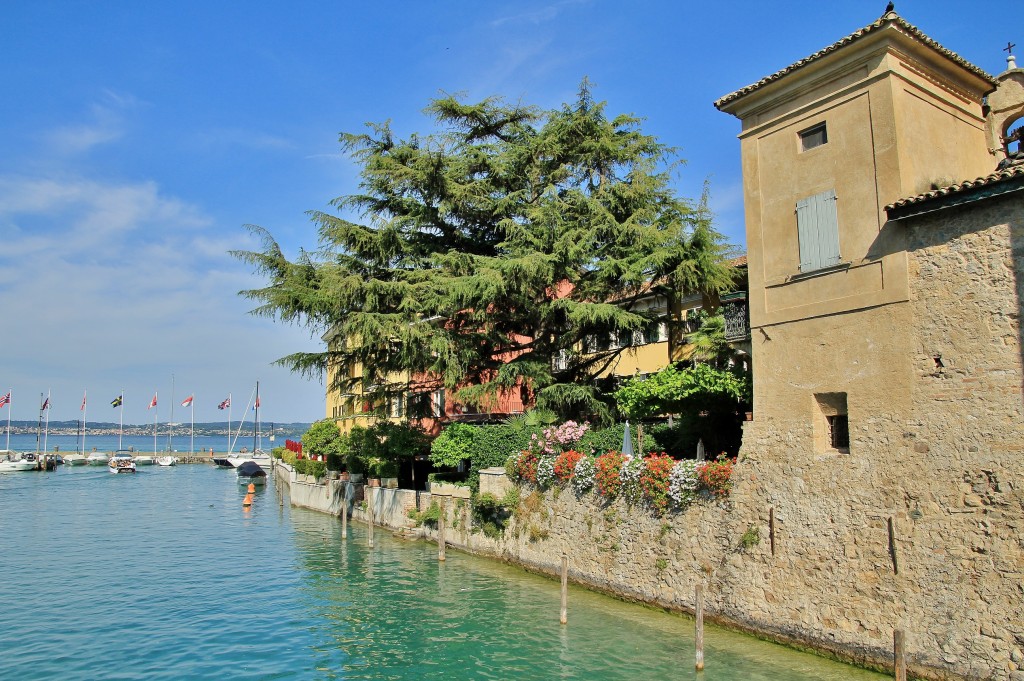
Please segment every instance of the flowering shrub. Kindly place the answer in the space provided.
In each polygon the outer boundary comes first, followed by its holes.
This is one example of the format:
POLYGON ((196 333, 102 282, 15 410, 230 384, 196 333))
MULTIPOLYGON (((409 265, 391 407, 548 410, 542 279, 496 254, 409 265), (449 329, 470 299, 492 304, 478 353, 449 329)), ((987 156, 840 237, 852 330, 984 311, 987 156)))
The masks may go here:
POLYGON ((583 454, 575 450, 570 449, 557 456, 554 461, 554 473, 558 480, 563 483, 568 483, 573 473, 576 465, 582 458, 583 454))
POLYGON ((639 486, 644 496, 658 515, 664 514, 669 505, 669 498, 668 493, 671 473, 676 463, 674 459, 664 453, 659 454, 653 454, 643 459, 644 466, 639 478, 639 486))
POLYGON ((720 497, 727 496, 732 487, 732 474, 734 461, 727 458, 723 452, 713 461, 708 461, 699 465, 697 469, 697 475, 700 487, 709 491, 712 495, 720 497))
POLYGON ((595 483, 596 466, 594 457, 582 455, 575 466, 571 479, 571 483, 574 491, 577 495, 583 495, 593 487, 595 483))
POLYGON ((610 451, 598 457, 595 463, 596 470, 595 477, 599 492, 610 499, 616 498, 621 490, 622 484, 620 471, 628 458, 618 452, 610 451))
POLYGON ((540 435, 535 433, 530 437, 529 449, 538 455, 553 456, 561 452, 564 448, 575 444, 589 429, 589 423, 578 424, 573 421, 567 421, 559 426, 546 428, 540 435))
POLYGON ((589 423, 578 424, 570 419, 556 428, 548 428, 543 431, 544 439, 549 442, 560 447, 564 447, 572 445, 579 441, 582 437, 589 429, 589 423))
POLYGON ((554 469, 555 457, 547 456, 541 456, 536 464, 535 473, 535 480, 537 485, 542 488, 546 488, 550 486, 555 482, 556 478, 554 469))
POLYGON ((644 460, 638 456, 627 457, 620 471, 620 478, 622 483, 621 494, 630 504, 636 504, 643 498, 643 492, 640 485, 640 480, 641 476, 644 471, 644 460))
POLYGON ((536 483, 537 467, 539 459, 537 454, 531 450, 523 450, 516 458, 514 469, 514 477, 518 480, 532 483, 536 483))
POLYGON ((695 496, 698 486, 697 467, 703 465, 693 460, 678 461, 673 467, 669 477, 668 496, 675 507, 681 508, 691 503, 695 496))

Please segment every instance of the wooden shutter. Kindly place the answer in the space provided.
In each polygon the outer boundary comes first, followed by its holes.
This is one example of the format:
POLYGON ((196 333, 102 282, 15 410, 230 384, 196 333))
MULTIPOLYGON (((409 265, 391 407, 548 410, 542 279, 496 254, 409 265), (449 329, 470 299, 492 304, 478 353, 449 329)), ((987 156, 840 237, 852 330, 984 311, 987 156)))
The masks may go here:
POLYGON ((800 260, 800 269, 803 273, 839 264, 840 260, 836 200, 835 190, 829 190, 803 199, 797 202, 797 214, 800 260))

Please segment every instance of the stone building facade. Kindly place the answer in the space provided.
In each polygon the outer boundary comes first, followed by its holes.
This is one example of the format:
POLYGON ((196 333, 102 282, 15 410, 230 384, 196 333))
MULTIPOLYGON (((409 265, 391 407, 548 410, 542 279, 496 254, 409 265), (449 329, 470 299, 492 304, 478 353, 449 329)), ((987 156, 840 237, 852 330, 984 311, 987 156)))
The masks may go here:
POLYGON ((1024 160, 1015 161, 1005 145, 994 145, 1024 113, 1024 71, 1013 67, 995 79, 941 46, 893 12, 804 60, 716 102, 717 107, 740 118, 746 204, 755 397, 754 420, 746 428, 734 504, 749 522, 762 525, 771 510, 777 547, 764 572, 770 627, 855 656, 884 659, 895 629, 905 630, 912 670, 929 678, 1024 679, 1024 396, 1020 324, 1024 275, 1024 160))

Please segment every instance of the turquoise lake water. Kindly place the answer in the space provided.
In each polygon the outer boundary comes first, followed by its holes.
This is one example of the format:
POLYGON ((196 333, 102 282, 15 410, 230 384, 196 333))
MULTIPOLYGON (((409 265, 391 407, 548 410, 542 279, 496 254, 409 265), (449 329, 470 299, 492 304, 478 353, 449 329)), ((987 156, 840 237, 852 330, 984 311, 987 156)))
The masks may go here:
POLYGON ((775 681, 864 681, 887 678, 712 627, 705 629, 706 672, 693 672, 693 620, 625 603, 580 589, 570 588, 568 626, 558 625, 559 583, 502 564, 448 550, 446 563, 437 563, 437 545, 399 540, 378 529, 373 550, 366 547, 365 526, 352 524, 348 541, 342 540, 338 518, 290 507, 273 484, 258 492, 251 511, 242 510, 243 491, 231 471, 204 465, 143 468, 135 475, 113 475, 98 467, 65 468, 54 473, 0 473, 0 573, 4 578, 0 607, 0 679, 681 679, 775 681))

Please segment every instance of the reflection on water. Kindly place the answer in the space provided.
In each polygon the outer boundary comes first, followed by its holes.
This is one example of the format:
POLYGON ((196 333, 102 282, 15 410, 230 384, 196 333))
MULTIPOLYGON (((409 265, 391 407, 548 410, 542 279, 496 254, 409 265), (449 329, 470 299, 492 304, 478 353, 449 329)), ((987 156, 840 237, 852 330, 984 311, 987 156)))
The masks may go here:
POLYGON ((7 582, 0 619, 0 678, 37 679, 61 678, 470 679, 671 679, 833 680, 885 678, 711 627, 705 633, 706 672, 698 676, 693 670, 693 621, 571 588, 568 626, 558 625, 558 583, 501 564, 452 551, 439 564, 435 545, 396 539, 378 529, 373 550, 366 547, 365 527, 352 524, 349 541, 341 541, 339 519, 289 507, 273 484, 258 490, 251 512, 241 509, 245 491, 230 472, 206 466, 150 467, 131 477, 86 467, 50 473, 0 474, 0 570, 7 582))

